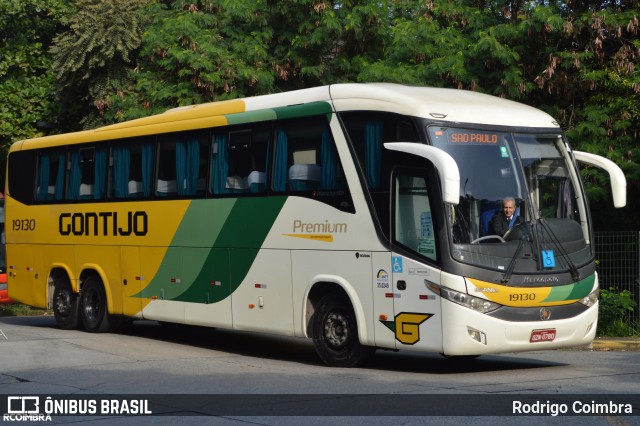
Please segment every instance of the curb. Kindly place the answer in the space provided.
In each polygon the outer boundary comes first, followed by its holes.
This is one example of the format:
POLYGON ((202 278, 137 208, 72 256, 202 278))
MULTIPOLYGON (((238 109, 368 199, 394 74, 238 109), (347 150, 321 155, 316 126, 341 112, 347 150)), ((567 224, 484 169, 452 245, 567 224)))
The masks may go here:
POLYGON ((595 339, 592 344, 584 348, 589 350, 600 351, 640 351, 640 339, 628 338, 605 338, 601 339, 595 339))

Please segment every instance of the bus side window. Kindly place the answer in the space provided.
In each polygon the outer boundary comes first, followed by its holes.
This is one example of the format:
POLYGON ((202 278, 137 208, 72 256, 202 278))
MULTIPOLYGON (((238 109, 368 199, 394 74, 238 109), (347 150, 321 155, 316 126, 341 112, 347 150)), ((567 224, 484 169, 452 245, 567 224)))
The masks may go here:
POLYGON ((406 117, 397 114, 365 111, 357 112, 346 112, 339 114, 345 124, 351 142, 365 176, 366 182, 372 191, 380 190, 384 180, 381 174, 384 168, 382 154, 384 142, 419 142, 420 138, 414 124, 406 117))
POLYGON ((426 178, 412 174, 400 174, 395 177, 395 195, 395 218, 394 241, 410 250, 435 261, 437 256, 435 235, 426 178))
POLYGON ((267 155, 270 138, 270 126, 266 124, 258 124, 251 127, 241 126, 217 130, 213 137, 211 169, 211 193, 216 195, 227 194, 257 194, 266 192, 267 172, 267 155))
POLYGON ((388 227, 384 225, 389 219, 389 192, 388 181, 393 165, 392 156, 387 155, 383 156, 383 144, 387 142, 420 142, 420 137, 415 125, 408 117, 399 114, 369 111, 355 111, 339 113, 348 134, 348 139, 351 144, 363 174, 362 178, 367 186, 383 231, 388 239, 388 227))
POLYGON ((135 198, 149 198, 152 192, 152 179, 154 156, 154 142, 152 137, 125 140, 124 143, 113 146, 111 153, 110 190, 109 196, 116 199, 135 198))
POLYGON ((340 210, 351 213, 355 212, 352 199, 348 187, 332 133, 326 115, 321 115, 280 121, 276 122, 273 145, 270 149, 273 155, 270 165, 271 172, 270 179, 271 190, 276 193, 290 193, 297 196, 311 198, 332 206, 340 210))
POLYGON ((272 189, 277 192, 285 192, 332 191, 344 189, 346 185, 333 139, 325 117, 312 117, 280 123, 276 128, 276 132, 273 167, 272 189))
POLYGON ((58 201, 62 200, 64 191, 66 156, 63 151, 56 151, 48 150, 40 153, 38 157, 38 175, 36 193, 36 201, 41 202, 52 201, 56 200, 58 201))
POLYGON ((69 161, 66 199, 71 201, 84 200, 99 200, 103 198, 105 192, 106 184, 107 161, 108 153, 106 146, 96 148, 92 147, 82 147, 70 151, 69 161))
POLYGON ((228 162, 228 135, 226 131, 224 132, 215 132, 212 137, 211 164, 211 193, 219 195, 226 193, 227 181, 229 165, 228 162))
POLYGON ((271 124, 255 126, 252 130, 252 137, 251 144, 249 148, 249 154, 251 161, 247 176, 247 185, 249 193, 265 193, 267 189, 267 158, 269 150, 271 133, 271 124))
POLYGON ((206 133, 202 131, 176 133, 162 136, 159 144, 158 165, 156 184, 156 196, 161 197, 187 197, 204 195, 206 184, 206 162, 207 154, 206 133))

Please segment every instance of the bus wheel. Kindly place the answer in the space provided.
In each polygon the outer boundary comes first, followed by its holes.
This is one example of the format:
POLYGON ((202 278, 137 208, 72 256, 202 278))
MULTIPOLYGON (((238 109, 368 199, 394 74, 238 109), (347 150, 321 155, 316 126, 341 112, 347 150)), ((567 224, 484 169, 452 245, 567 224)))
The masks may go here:
POLYGON ((100 280, 96 276, 91 276, 86 279, 80 293, 80 314, 83 325, 86 331, 96 333, 106 332, 110 331, 110 320, 107 309, 107 305, 106 294, 103 286, 100 280))
POLYGON ((78 298, 76 294, 74 294, 68 282, 56 282, 54 289, 53 302, 53 310, 56 321, 59 328, 67 330, 77 329, 79 326, 78 298))
POLYGON ((363 363, 375 353, 375 348, 361 345, 359 341, 355 313, 349 301, 337 294, 330 294, 321 299, 315 311, 313 322, 313 340, 316 351, 323 362, 330 366, 337 367, 353 367, 363 363))

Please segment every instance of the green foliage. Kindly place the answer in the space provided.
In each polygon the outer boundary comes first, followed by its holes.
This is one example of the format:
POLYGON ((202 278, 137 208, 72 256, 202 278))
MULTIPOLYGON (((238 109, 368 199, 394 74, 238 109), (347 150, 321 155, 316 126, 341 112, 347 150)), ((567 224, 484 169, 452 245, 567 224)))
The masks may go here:
MULTIPOLYGON (((544 109, 559 120, 576 149, 604 155, 623 167, 629 183, 630 207, 618 213, 613 226, 608 215, 594 215, 597 228, 640 224, 640 201, 631 195, 640 191, 640 71, 637 66, 640 55, 640 7, 632 0, 507 2, 503 0, 239 0, 1 0, 0 44, 0 143, 36 135, 34 120, 57 121, 57 131, 75 130, 149 115, 172 107, 348 81, 384 81, 475 90, 516 100, 544 109)), ((582 172, 596 213, 610 206, 607 175, 587 167, 582 172)))
POLYGON ((607 290, 603 289, 600 292, 600 305, 598 327, 598 336, 620 337, 625 337, 637 335, 640 331, 637 326, 630 323, 629 319, 629 314, 634 312, 638 308, 638 304, 634 301, 631 292, 627 290, 619 292, 614 289, 607 290))
POLYGON ((5 316, 30 316, 47 315, 52 313, 42 309, 34 308, 18 303, 10 303, 8 304, 0 304, 0 317, 5 316))
POLYGON ((150 3, 143 13, 150 18, 144 34, 136 68, 129 75, 131 80, 119 86, 109 99, 110 109, 104 113, 107 120, 120 121, 165 110, 170 107, 206 102, 273 91, 274 74, 270 72, 270 64, 267 52, 267 42, 272 36, 272 29, 266 24, 262 10, 264 2, 245 2, 221 1, 217 4, 194 1, 189 2, 178 1, 162 3, 150 3))
POLYGON ((380 17, 380 3, 370 1, 331 3, 308 0, 239 2, 231 0, 221 0, 217 2, 181 1, 149 4, 145 14, 152 17, 145 33, 137 67, 131 75, 133 83, 119 88, 110 99, 111 111, 107 112, 108 118, 117 121, 138 117, 179 105, 185 105, 320 85, 340 81, 354 81, 364 65, 383 52, 383 35, 388 23, 380 17))
POLYGON ((61 120, 66 120, 73 123, 79 121, 86 129, 102 124, 99 117, 106 106, 108 97, 118 85, 124 84, 128 79, 127 70, 135 65, 135 60, 141 43, 145 16, 140 11, 150 0, 79 0, 75 2, 76 13, 71 16, 68 22, 68 29, 56 36, 50 50, 53 57, 52 65, 54 73, 59 105, 62 109, 61 120))
MULTIPOLYGON (((51 88, 51 62, 46 52, 52 39, 60 28, 60 23, 69 10, 68 1, 58 0, 0 0, 0 79, 0 148, 4 152, 13 141, 33 137, 40 134, 35 125, 38 120, 53 120, 48 109, 52 99, 51 88)), ((0 173, 0 179, 4 179, 4 173, 0 173)))

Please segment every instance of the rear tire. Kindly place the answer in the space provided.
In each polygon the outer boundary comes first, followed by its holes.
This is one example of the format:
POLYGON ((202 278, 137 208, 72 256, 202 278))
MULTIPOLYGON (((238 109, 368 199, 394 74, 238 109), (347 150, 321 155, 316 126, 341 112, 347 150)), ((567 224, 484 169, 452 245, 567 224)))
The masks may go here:
POLYGON ((317 306, 313 320, 313 340, 316 351, 324 363, 333 367, 353 367, 361 364, 368 360, 375 352, 375 348, 362 345, 359 340, 357 323, 354 310, 350 302, 343 296, 336 294, 329 294, 321 299, 317 306))
POLYGON ((80 294, 80 315, 83 326, 87 332, 98 333, 109 332, 111 329, 111 324, 107 309, 107 303, 106 294, 103 286, 101 280, 94 276, 90 276, 85 281, 80 294))
POLYGON ((57 325, 62 329, 69 330, 78 329, 80 324, 79 318, 78 299, 78 295, 73 292, 69 283, 65 281, 61 282, 56 282, 54 287, 53 302, 53 310, 57 325))

